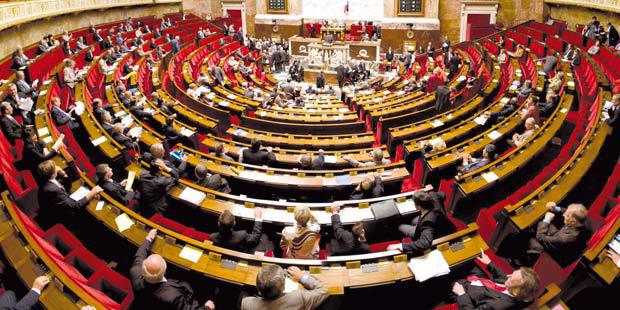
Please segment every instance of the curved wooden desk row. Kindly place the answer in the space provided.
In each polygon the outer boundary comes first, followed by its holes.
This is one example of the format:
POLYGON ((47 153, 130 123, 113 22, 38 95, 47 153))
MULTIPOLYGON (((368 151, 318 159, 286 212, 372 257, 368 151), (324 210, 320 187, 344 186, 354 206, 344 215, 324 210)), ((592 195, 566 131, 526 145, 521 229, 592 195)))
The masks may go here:
POLYGON ((599 121, 602 110, 603 98, 609 98, 611 93, 599 91, 598 109, 595 113, 595 121, 580 141, 579 147, 572 154, 568 161, 547 181, 517 203, 505 206, 499 215, 503 218, 498 221, 498 225, 491 239, 491 243, 496 250, 507 236, 527 229, 539 221, 547 210, 545 206, 547 202, 551 201, 559 203, 574 189, 582 178, 586 174, 598 155, 610 129, 605 122, 599 121))

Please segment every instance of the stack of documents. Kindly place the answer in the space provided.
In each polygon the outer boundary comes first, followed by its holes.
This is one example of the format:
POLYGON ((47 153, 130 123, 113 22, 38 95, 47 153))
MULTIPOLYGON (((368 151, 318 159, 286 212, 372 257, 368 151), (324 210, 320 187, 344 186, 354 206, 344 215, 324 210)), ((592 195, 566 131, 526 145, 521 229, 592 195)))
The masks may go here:
POLYGON ((429 254, 419 257, 412 258, 409 263, 408 266, 413 273, 415 278, 418 282, 423 282, 431 278, 440 276, 448 274, 450 271, 449 265, 439 250, 432 250, 429 254))

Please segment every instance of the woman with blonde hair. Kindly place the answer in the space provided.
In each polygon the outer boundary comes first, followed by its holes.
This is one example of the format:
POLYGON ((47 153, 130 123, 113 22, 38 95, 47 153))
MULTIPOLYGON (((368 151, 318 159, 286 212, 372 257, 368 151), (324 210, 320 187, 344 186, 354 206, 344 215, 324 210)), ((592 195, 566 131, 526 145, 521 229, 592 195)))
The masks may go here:
POLYGON ((283 256, 287 258, 308 259, 317 259, 318 257, 320 236, 320 226, 317 221, 311 213, 310 209, 306 206, 299 206, 295 208, 294 217, 296 222, 294 226, 285 227, 282 232, 282 236, 280 246, 283 251, 283 256))

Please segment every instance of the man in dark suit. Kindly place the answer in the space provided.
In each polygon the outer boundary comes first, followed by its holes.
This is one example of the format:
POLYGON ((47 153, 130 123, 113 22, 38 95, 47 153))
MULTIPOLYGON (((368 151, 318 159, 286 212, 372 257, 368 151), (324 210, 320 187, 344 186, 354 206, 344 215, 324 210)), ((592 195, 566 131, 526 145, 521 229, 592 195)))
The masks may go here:
POLYGON ((450 100, 450 97, 453 91, 453 89, 449 87, 444 85, 441 85, 437 87, 436 93, 435 114, 440 114, 449 110, 452 106, 452 104, 450 100))
POLYGON ((282 55, 282 53, 280 53, 280 49, 278 46, 275 51, 274 51, 272 55, 273 63, 275 67, 275 71, 276 73, 281 71, 282 55))
POLYGON ((384 189, 381 178, 379 173, 375 173, 374 178, 366 177, 354 190, 350 196, 350 199, 364 199, 381 197, 384 193, 384 189))
POLYGON ((53 97, 51 100, 52 106, 51 110, 51 114, 52 118, 57 126, 68 125, 71 130, 79 129, 77 128, 81 127, 72 114, 65 111, 60 108, 61 102, 59 97, 53 97))
POLYGON ((49 284, 50 280, 45 276, 38 276, 34 281, 31 290, 23 297, 19 300, 18 302, 14 292, 10 290, 5 291, 0 297, 0 309, 19 310, 26 310, 31 309, 35 306, 38 301, 40 295, 44 288, 49 284))
POLYGON ((393 61, 394 57, 394 52, 392 50, 391 45, 388 49, 388 51, 386 53, 386 59, 390 64, 393 61))
POLYGON ((175 36, 174 39, 170 40, 171 50, 172 53, 175 54, 180 51, 180 38, 179 36, 175 36))
POLYGON ((2 132, 7 139, 11 145, 15 145, 15 141, 22 138, 24 133, 25 126, 16 121, 12 115, 13 113, 13 109, 10 103, 6 102, 2 102, 0 106, 0 111, 1 115, 0 122, 2 132))
POLYGON ((175 185, 177 184, 179 176, 177 169, 167 166, 161 158, 151 160, 151 166, 149 170, 141 172, 140 177, 140 195, 139 204, 143 214, 148 217, 156 213, 166 214, 168 210, 167 192, 175 185), (171 176, 166 176, 162 175, 161 171, 167 171, 171 176))
POLYGON ((255 165, 268 165, 276 160, 276 156, 272 151, 272 147, 268 147, 267 150, 261 150, 261 142, 257 139, 252 139, 250 147, 243 150, 240 162, 255 165))
POLYGON ((144 160, 153 164, 156 159, 161 159, 167 169, 163 170, 178 178, 182 177, 186 170, 187 166, 187 155, 181 155, 180 161, 178 165, 173 164, 171 160, 167 158, 165 153, 165 149, 161 143, 156 143, 150 146, 150 152, 145 152, 143 156, 144 160))
POLYGON ((540 281, 535 271, 530 268, 521 268, 508 275, 492 263, 488 256, 481 251, 481 257, 477 258, 493 276, 490 280, 484 271, 476 266, 466 279, 455 282, 451 291, 456 295, 456 302, 458 305, 458 309, 524 309, 533 303, 540 285, 540 281))
POLYGON ((245 230, 233 230, 235 223, 235 217, 229 210, 225 210, 219 217, 218 222, 219 231, 210 235, 209 240, 213 242, 213 245, 245 253, 253 253, 256 251, 265 252, 273 249, 273 244, 262 231, 262 208, 254 208, 254 222, 252 231, 249 235, 245 230))
POLYGON ((609 126, 613 128, 613 133, 616 137, 620 131, 620 117, 620 94, 615 94, 611 99, 612 105, 607 111, 604 115, 605 121, 609 126))
POLYGON ((458 73, 459 67, 461 64, 461 60, 457 53, 453 51, 452 51, 448 60, 449 70, 449 79, 451 79, 458 73))
POLYGON ((156 238, 157 231, 153 228, 148 234, 146 239, 138 249, 134 257, 134 261, 130 270, 130 277, 134 295, 134 300, 132 306, 137 309, 147 308, 156 309, 190 309, 215 310, 215 305, 210 299, 203 306, 194 298, 192 288, 188 283, 177 280, 165 278, 166 266, 166 262, 160 255, 156 254, 148 255, 156 238))
POLYGON ((225 179, 218 174, 208 174, 207 168, 203 164, 199 164, 195 166, 194 175, 194 182, 199 185, 222 193, 230 193, 231 190, 226 179, 225 179))
POLYGON ((368 253, 370 252, 370 247, 366 241, 364 226, 362 222, 358 222, 353 225, 351 232, 343 228, 343 226, 340 220, 339 211, 341 207, 339 203, 334 203, 331 207, 331 214, 332 212, 331 220, 334 239, 330 240, 329 247, 330 256, 343 255, 352 255, 368 253))
POLYGON ((306 154, 301 155, 299 159, 299 163, 301 167, 301 169, 308 170, 322 170, 324 165, 325 161, 324 151, 321 149, 317 152, 319 152, 317 156, 313 158, 313 156, 306 154))
POLYGON ((317 76, 316 83, 316 87, 320 90, 324 88, 325 84, 325 80, 323 71, 320 71, 319 75, 317 76))
POLYGON ((70 184, 64 184, 60 181, 66 182, 69 181, 67 173, 59 167, 51 160, 47 160, 38 165, 38 173, 43 183, 39 188, 39 201, 42 202, 39 212, 39 217, 42 228, 46 229, 57 223, 63 223, 68 224, 69 219, 75 219, 79 217, 78 212, 82 209, 104 189, 98 186, 93 187, 85 196, 77 201, 70 197, 69 188, 70 184))
POLYGON ((403 224, 398 227, 399 231, 405 236, 411 238, 412 241, 407 243, 390 245, 387 250, 398 250, 416 255, 421 255, 432 246, 433 240, 454 232, 454 227, 445 214, 441 200, 445 198, 442 193, 427 192, 423 190, 418 190, 413 195, 413 200, 416 208, 420 210, 420 215, 414 218, 411 225, 403 224))
POLYGON ((338 65, 335 70, 336 71, 338 83, 340 88, 341 88, 344 86, 345 74, 345 67, 342 65, 338 65))
POLYGON ((568 266, 578 258, 585 248, 591 234, 585 226, 588 210, 581 204, 571 204, 566 208, 560 208, 553 202, 549 202, 546 207, 550 210, 545 215, 543 220, 538 224, 535 238, 530 239, 528 254, 532 255, 530 262, 534 263, 539 254, 546 252, 553 257, 558 264, 563 267, 568 266), (563 227, 558 229, 552 222, 556 214, 562 214, 563 218, 563 227))
POLYGON ((23 167, 33 172, 33 175, 36 175, 39 164, 56 156, 61 148, 64 148, 64 144, 59 140, 52 146, 52 150, 48 151, 44 143, 38 140, 38 136, 34 129, 25 129, 24 140, 23 157, 22 163, 23 167))
POLYGON ((402 57, 402 60, 404 68, 404 72, 406 73, 411 65, 413 56, 412 56, 411 52, 407 51, 406 51, 402 57))
POLYGON ((609 45, 612 48, 616 46, 620 40, 620 36, 617 30, 611 23, 612 22, 608 22, 607 27, 607 34, 609 45))
POLYGON ((113 170, 106 164, 99 164, 96 168, 97 184, 109 195, 114 199, 126 206, 134 199, 138 198, 136 193, 132 189, 128 190, 124 190, 127 183, 127 178, 119 183, 114 181, 112 178, 113 174, 113 170))
POLYGON ((19 112, 22 117, 23 123, 27 125, 33 124, 34 116, 32 109, 28 110, 24 107, 20 105, 24 99, 24 102, 28 101, 33 99, 18 91, 17 85, 11 84, 9 87, 9 92, 6 96, 4 100, 12 105, 13 109, 13 113, 17 113, 19 112))

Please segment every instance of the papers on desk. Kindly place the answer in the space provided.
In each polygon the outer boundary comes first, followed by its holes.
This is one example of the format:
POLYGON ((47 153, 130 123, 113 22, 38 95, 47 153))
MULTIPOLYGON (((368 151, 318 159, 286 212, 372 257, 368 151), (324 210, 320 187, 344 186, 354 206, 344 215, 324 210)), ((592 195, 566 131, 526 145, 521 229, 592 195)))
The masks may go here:
POLYGON ((47 95, 47 90, 43 90, 39 92, 39 95, 44 96, 46 93, 47 95))
POLYGON ((70 195, 70 198, 76 201, 78 201, 85 197, 90 191, 88 188, 82 186, 79 188, 74 192, 70 195))
POLYGON ((126 113, 124 110, 122 110, 117 112, 113 115, 116 117, 121 117, 127 114, 126 113))
POLYGON ((34 112, 34 114, 38 116, 39 115, 45 112, 44 110, 40 109, 35 109, 34 112))
POLYGON ((445 124, 441 121, 437 119, 436 119, 432 121, 431 120, 431 125, 434 127, 439 127, 445 124))
POLYGON ((340 115, 334 116, 335 121, 336 120, 342 120, 344 119, 344 115, 342 114, 338 114, 340 115))
POLYGON ((410 81, 407 79, 403 81, 404 86, 405 85, 409 84, 410 81))
POLYGON ((105 201, 101 200, 99 201, 98 201, 96 206, 95 209, 97 211, 98 211, 102 210, 105 204, 105 201))
POLYGON ((386 90, 382 93, 385 95, 388 95, 392 93, 388 90, 386 90))
POLYGON ((185 245, 179 254, 179 257, 190 261, 194 263, 197 263, 202 255, 203 254, 203 250, 194 247, 189 245, 185 245))
POLYGON ((483 173, 482 176, 487 183, 493 182, 494 181, 498 179, 498 177, 495 173, 491 171, 492 172, 483 173))
POLYGON ((452 114, 447 114, 446 117, 448 119, 452 119, 453 118, 452 114))
POLYGON ((398 96, 401 96, 405 94, 405 91, 401 90, 396 93, 398 96))
POLYGON ((134 138, 139 138, 143 131, 143 128, 137 126, 132 128, 128 131, 128 135, 134 138))
POLYGON ((459 76, 456 80, 457 82, 461 82, 467 79, 466 78, 465 76, 459 76))
POLYGON ((232 211, 233 215, 244 218, 248 218, 253 219, 254 217, 254 209, 250 208, 246 208, 245 206, 235 204, 232 211))
POLYGON ((247 131, 246 131, 242 129, 239 128, 237 129, 233 132, 233 135, 240 136, 245 136, 247 135, 247 131))
POLYGON ((546 76, 546 73, 545 72, 541 70, 542 71, 538 71, 538 74, 541 75, 546 76))
POLYGON ((404 214, 408 213, 413 212, 416 210, 414 201, 412 200, 406 200, 406 201, 399 203, 396 204, 397 207, 400 213, 400 214, 404 214))
POLYGON ((225 107, 229 105, 230 103, 227 101, 220 101, 218 104, 221 106, 225 107))
POLYGON ((375 97, 374 102, 377 103, 381 102, 381 98, 376 98, 375 97))
POLYGON ((516 86, 518 85, 511 85, 509 89, 509 90, 514 92, 515 91, 516 91, 518 87, 516 86))
POLYGON ((575 85, 574 81, 568 81, 567 84, 569 87, 574 88, 575 86, 575 85))
POLYGON ((47 136, 43 138, 42 141, 47 144, 49 144, 53 142, 52 138, 51 136, 47 136))
POLYGON ((500 101, 500 102, 505 104, 509 102, 510 100, 510 98, 508 97, 503 97, 500 101))
POLYGON ((133 120, 131 116, 129 115, 125 115, 121 120, 121 122, 124 127, 128 127, 132 125, 133 124, 133 120))
POLYGON ((107 138, 105 136, 101 136, 91 141, 95 147, 96 146, 97 146, 107 141, 107 138))
POLYGON ((284 293, 288 293, 299 289, 299 283, 296 282, 292 280, 287 276, 285 278, 285 282, 284 293))
POLYGON ((408 266, 413 273, 415 278, 418 282, 423 282, 431 278, 440 276, 448 274, 450 271, 449 265, 439 250, 433 250, 428 254, 420 257, 416 257, 412 258, 408 264, 408 266))
POLYGON ((33 100, 29 98, 23 98, 19 100, 19 109, 26 111, 31 111, 34 104, 33 100))
POLYGON ((338 111, 342 113, 350 112, 349 111, 349 109, 347 108, 339 108, 338 111))
POLYGON ((323 177, 323 182, 322 184, 326 186, 341 185, 351 185, 351 178, 349 174, 344 174, 346 175, 341 175, 330 178, 326 177, 323 177))
POLYGON ((126 213, 122 213, 122 214, 115 218, 115 222, 120 233, 130 228, 134 223, 134 221, 130 219, 128 215, 126 213))
POLYGON ((502 134, 496 130, 495 130, 491 132, 487 135, 490 139, 495 140, 496 140, 502 136, 502 134))
POLYGON ((37 130, 38 136, 44 136, 49 134, 49 131, 47 127, 45 127, 37 130))
POLYGON ((134 180, 135 180, 135 175, 136 175, 135 171, 129 171, 128 174, 127 181, 125 186, 125 190, 128 191, 132 188, 134 180))
POLYGON ((216 97, 215 93, 210 93, 206 96, 207 98, 207 99, 211 100, 216 97))
POLYGON ((206 194, 204 192, 196 190, 190 187, 185 187, 185 188, 179 196, 180 199, 191 203, 195 205, 200 205, 201 202, 206 198, 206 194))
POLYGON ((263 117, 267 115, 267 112, 266 111, 262 111, 258 114, 262 117, 263 117))
POLYGON ((483 115, 476 117, 474 120, 474 122, 482 126, 486 123, 487 119, 484 115, 483 115))
MULTIPOLYGON (((266 208, 267 209, 263 209, 263 214, 262 216, 263 220, 273 222, 281 222, 291 224, 295 223, 294 214, 285 210, 280 210, 276 209, 266 208)), ((252 217, 253 219, 253 214, 252 217)))
POLYGON ((146 109, 145 107, 143 111, 146 113, 151 114, 155 113, 154 112, 154 110, 152 108, 148 107, 146 109))
POLYGON ((337 161, 337 157, 333 155, 325 155, 324 158, 324 162, 326 163, 330 163, 335 164, 337 161))
POLYGON ((560 113, 567 113, 568 111, 568 109, 566 108, 562 108, 560 111, 560 113))
POLYGON ((180 131, 180 132, 183 136, 190 137, 195 134, 195 132, 187 128, 183 127, 182 127, 180 131))
POLYGON ((352 223, 368 219, 373 219, 375 218, 371 208, 360 208, 353 207, 349 208, 344 208, 340 210, 339 214, 342 222, 348 223, 352 223))
POLYGON ((605 110, 609 110, 613 105, 611 101, 606 101, 604 104, 604 108, 605 110))
POLYGON ((229 94, 227 97, 228 99, 233 100, 237 98, 237 96, 233 94, 229 94))

